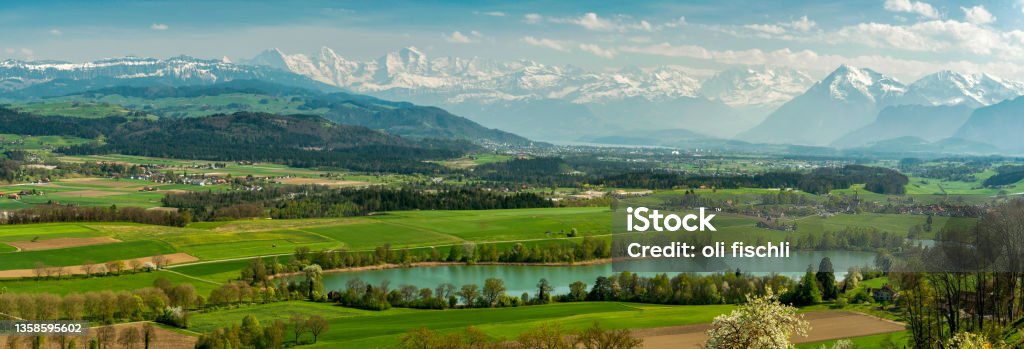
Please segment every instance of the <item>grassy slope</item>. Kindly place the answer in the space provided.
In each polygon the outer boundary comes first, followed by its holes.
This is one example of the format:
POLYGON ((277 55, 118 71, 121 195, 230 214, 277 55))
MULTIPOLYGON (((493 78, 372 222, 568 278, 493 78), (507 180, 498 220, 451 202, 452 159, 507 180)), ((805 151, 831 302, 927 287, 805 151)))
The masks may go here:
POLYGON ((570 329, 583 328, 591 325, 595 321, 608 328, 641 328, 689 324, 709 322, 716 315, 730 311, 733 306, 662 306, 609 302, 571 303, 513 308, 488 309, 448 310, 439 311, 396 309, 380 312, 371 312, 349 309, 323 304, 291 302, 247 307, 232 311, 195 315, 192 320, 193 330, 202 331, 239 322, 246 314, 253 314, 262 322, 289 316, 293 313, 308 314, 319 314, 329 318, 331 330, 322 336, 320 343, 313 347, 321 348, 338 347, 392 347, 400 341, 401 336, 411 329, 424 327, 443 332, 460 331, 470 326, 475 326, 494 339, 509 339, 526 329, 534 327, 546 322, 556 322, 570 329))

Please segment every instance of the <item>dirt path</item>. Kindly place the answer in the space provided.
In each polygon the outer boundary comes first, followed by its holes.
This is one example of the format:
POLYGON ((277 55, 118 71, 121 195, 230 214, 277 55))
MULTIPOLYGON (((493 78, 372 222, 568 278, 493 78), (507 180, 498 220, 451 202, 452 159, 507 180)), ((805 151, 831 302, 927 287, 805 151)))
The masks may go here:
MULTIPOLYGON (((0 271, 0 278, 13 278, 36 277, 38 272, 34 269, 17 269, 13 270, 6 270, 0 271)), ((176 264, 196 261, 199 259, 185 253, 176 253, 163 255, 168 264, 176 264)), ((85 274, 85 269, 82 264, 77 266, 66 266, 60 269, 60 275, 81 274, 85 274)), ((132 259, 124 260, 126 270, 130 270, 132 260, 136 260, 144 264, 148 262, 152 262, 153 256, 149 256, 132 259)), ((105 266, 105 263, 92 264, 94 273, 100 266, 105 266)), ((51 271, 51 274, 57 274, 56 271, 51 271)))
MULTIPOLYGON (((805 312, 804 317, 812 325, 807 337, 792 338, 794 343, 804 343, 863 336, 901 331, 905 330, 905 325, 897 322, 859 313, 840 311, 805 312)), ((707 338, 704 333, 709 328, 709 324, 677 326, 635 330, 634 334, 644 339, 644 349, 699 348, 707 338)))

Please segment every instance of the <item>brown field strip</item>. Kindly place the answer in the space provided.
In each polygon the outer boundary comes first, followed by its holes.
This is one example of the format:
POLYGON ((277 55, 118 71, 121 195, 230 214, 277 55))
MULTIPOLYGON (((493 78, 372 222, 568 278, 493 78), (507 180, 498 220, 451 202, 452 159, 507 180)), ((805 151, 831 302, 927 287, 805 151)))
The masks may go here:
MULTIPOLYGON (((6 270, 0 271, 0 278, 14 278, 37 277, 37 269, 15 269, 13 270, 6 270)), ((168 264, 177 264, 198 261, 199 259, 185 253, 176 253, 163 255, 168 264)), ((61 273, 63 275, 75 274, 76 275, 85 274, 85 269, 83 265, 77 266, 67 266, 62 268, 61 273)), ((124 260, 125 264, 125 270, 131 270, 130 261, 136 260, 144 264, 152 261, 153 256, 149 256, 126 260, 124 260)), ((93 267, 105 266, 105 263, 92 264, 93 267)))
POLYGON ((20 241, 6 242, 6 244, 16 247, 21 251, 27 251, 44 250, 95 245, 121 242, 122 241, 109 237, 91 237, 89 238, 61 238, 45 239, 33 241, 20 241))
MULTIPOLYGON (((905 330, 905 325, 897 322, 859 313, 840 311, 806 312, 803 317, 812 325, 807 337, 796 337, 791 340, 796 343, 804 343, 864 336, 901 331, 905 330)), ((693 325, 677 326, 635 330, 634 334, 644 339, 644 349, 689 348, 699 348, 707 339, 705 332, 711 324, 693 325)))

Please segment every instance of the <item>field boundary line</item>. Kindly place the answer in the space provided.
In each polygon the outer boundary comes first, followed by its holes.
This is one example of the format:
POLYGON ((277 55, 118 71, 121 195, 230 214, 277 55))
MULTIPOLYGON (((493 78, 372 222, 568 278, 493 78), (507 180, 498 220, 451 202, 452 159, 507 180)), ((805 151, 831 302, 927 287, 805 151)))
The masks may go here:
POLYGON ((221 283, 214 281, 201 278, 193 276, 176 271, 165 268, 159 270, 164 271, 182 276, 199 281, 217 285, 223 285, 223 283, 221 283))

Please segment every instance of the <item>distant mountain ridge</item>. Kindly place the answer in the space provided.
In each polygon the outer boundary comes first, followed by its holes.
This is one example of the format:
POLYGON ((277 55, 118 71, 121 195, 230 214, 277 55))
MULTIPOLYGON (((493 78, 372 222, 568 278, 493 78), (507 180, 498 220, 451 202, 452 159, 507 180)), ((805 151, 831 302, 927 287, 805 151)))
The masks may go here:
POLYGON ((294 73, 266 67, 238 65, 222 60, 201 59, 185 56, 179 56, 166 59, 131 57, 114 58, 82 63, 54 62, 50 61, 32 62, 9 60, 0 61, 0 91, 8 91, 12 97, 37 97, 54 96, 116 86, 147 86, 162 85, 173 86, 206 85, 237 80, 259 80, 317 90, 338 91, 336 87, 322 83, 294 73))
MULTIPOLYGON (((282 97, 290 102, 301 103, 299 113, 319 115, 338 124, 361 126, 405 137, 424 138, 459 139, 482 143, 524 145, 530 144, 531 140, 500 130, 487 128, 467 119, 452 114, 440 108, 420 106, 405 102, 392 102, 371 97, 340 92, 326 93, 254 80, 235 80, 228 82, 209 85, 172 87, 166 86, 142 87, 123 86, 84 92, 76 95, 100 100, 118 102, 119 100, 105 97, 117 96, 142 98, 158 106, 161 99, 206 97, 239 94, 282 97)), ((231 111, 209 108, 211 114, 231 111)), ((160 109, 151 109, 156 114, 160 115, 160 109)), ((292 115, 297 112, 278 112, 292 115)))

